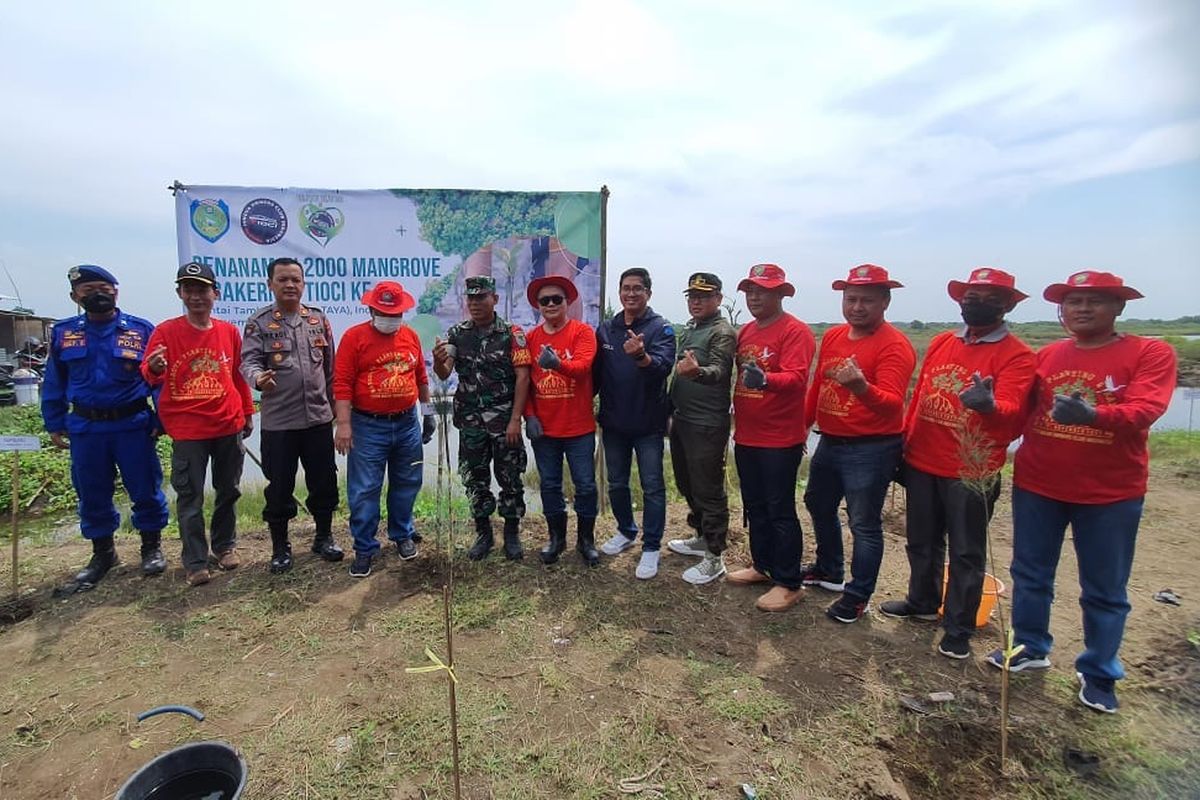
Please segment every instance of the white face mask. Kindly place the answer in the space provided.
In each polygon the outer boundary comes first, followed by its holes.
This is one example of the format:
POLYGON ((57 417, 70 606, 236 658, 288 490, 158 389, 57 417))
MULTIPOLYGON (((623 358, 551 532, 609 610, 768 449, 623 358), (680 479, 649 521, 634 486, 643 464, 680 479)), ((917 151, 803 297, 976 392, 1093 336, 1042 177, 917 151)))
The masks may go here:
POLYGON ((393 317, 376 315, 372 319, 372 324, 375 329, 381 333, 387 335, 393 334, 398 331, 401 326, 402 318, 398 316, 393 317))

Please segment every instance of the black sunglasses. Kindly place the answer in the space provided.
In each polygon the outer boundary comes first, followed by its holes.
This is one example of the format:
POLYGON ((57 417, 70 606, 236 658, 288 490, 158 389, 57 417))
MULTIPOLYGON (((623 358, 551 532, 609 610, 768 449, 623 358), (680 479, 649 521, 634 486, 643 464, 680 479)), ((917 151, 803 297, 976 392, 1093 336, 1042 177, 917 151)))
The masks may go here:
POLYGON ((538 304, 543 307, 553 305, 561 305, 565 300, 565 295, 550 295, 546 296, 538 297, 538 304))

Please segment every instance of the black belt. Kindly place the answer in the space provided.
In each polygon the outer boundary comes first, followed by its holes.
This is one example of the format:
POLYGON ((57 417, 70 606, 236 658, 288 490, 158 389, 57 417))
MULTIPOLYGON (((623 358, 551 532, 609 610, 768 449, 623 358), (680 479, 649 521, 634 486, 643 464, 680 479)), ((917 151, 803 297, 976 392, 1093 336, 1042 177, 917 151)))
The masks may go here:
POLYGON ((373 419, 382 420, 397 420, 411 415, 415 409, 416 405, 406 410, 401 412, 391 413, 378 413, 365 411, 357 408, 352 408, 353 412, 373 419))
POLYGON ((891 434, 882 434, 868 435, 853 437, 837 436, 820 432, 819 433, 823 441, 827 441, 832 445, 847 445, 873 443, 880 443, 902 439, 903 434, 899 433, 891 434))
POLYGON ((98 408, 72 404, 71 413, 91 421, 112 421, 124 419, 138 414, 144 411, 149 411, 150 407, 146 398, 124 405, 111 408, 98 408))

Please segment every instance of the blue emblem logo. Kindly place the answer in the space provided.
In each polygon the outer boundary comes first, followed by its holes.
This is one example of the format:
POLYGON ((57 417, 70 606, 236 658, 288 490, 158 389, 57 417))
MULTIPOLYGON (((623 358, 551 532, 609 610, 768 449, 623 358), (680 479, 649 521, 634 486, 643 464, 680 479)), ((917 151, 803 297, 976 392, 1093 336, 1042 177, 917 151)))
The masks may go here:
POLYGON ((211 243, 215 243, 219 239, 228 231, 230 222, 228 205, 222 200, 202 199, 204 200, 193 200, 190 205, 190 219, 193 230, 200 236, 211 243))
POLYGON ((345 222, 345 217, 339 208, 332 206, 322 206, 314 203, 310 203, 303 206, 300 213, 302 230, 308 236, 323 247, 343 229, 345 222))
POLYGON ((243 232, 251 242, 261 245, 272 245, 280 241, 287 232, 288 220, 284 210, 275 200, 260 198, 249 202, 242 211, 240 221, 243 232))

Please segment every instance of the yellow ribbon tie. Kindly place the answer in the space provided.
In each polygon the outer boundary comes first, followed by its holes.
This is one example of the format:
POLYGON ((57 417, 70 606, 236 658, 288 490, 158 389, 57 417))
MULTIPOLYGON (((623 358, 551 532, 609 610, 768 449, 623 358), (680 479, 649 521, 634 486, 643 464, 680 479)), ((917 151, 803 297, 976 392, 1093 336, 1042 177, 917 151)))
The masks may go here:
POLYGON ((452 667, 447 665, 435 654, 427 647, 424 649, 425 656, 432 662, 433 666, 409 667, 405 667, 405 672, 414 674, 438 672, 443 670, 447 672, 454 683, 459 683, 452 667))

